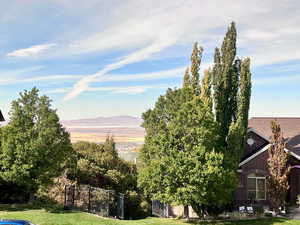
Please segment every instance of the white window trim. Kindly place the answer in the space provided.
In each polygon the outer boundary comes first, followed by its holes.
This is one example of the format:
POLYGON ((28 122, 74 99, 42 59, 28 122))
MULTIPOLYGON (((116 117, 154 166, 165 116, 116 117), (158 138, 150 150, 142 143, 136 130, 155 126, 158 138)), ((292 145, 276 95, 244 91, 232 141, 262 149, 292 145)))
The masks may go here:
POLYGON ((248 187, 248 178, 255 179, 255 180, 256 189, 254 190, 250 190, 251 191, 255 191, 256 193, 255 192, 256 197, 255 195, 255 200, 266 200, 266 177, 262 176, 258 176, 254 177, 250 176, 249 178, 247 175, 247 198, 249 201, 248 194, 249 191, 248 187), (265 187, 264 190, 265 190, 264 193, 264 198, 260 199, 257 198, 258 194, 258 183, 257 181, 259 180, 264 180, 265 187))

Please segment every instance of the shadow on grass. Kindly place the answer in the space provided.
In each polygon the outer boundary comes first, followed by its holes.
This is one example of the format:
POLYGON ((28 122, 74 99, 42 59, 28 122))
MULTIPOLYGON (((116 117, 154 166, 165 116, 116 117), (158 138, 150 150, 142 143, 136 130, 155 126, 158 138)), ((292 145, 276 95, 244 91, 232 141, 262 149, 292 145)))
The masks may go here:
POLYGON ((68 210, 64 209, 62 206, 52 205, 44 205, 26 204, 0 204, 0 211, 14 212, 19 211, 39 210, 45 210, 46 212, 53 213, 76 213, 76 211, 68 210))
POLYGON ((184 222, 188 224, 199 225, 267 225, 280 224, 285 222, 289 220, 290 219, 282 218, 265 218, 261 219, 251 219, 232 221, 190 221, 184 222))
POLYGON ((28 204, 0 204, 0 211, 21 211, 36 210, 41 209, 41 207, 28 204))

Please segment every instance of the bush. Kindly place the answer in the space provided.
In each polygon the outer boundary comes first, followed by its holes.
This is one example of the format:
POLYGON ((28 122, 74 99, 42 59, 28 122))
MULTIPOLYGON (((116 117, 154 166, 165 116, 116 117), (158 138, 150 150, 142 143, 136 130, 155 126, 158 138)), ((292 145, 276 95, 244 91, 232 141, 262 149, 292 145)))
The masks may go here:
POLYGON ((151 213, 151 206, 149 202, 140 194, 134 191, 130 191, 132 192, 128 192, 125 196, 125 205, 124 203, 125 211, 125 219, 139 219, 144 218, 150 215, 151 213))
POLYGON ((12 183, 10 183, 4 182, 0 180, 0 203, 8 204, 21 203, 27 203, 29 199, 29 195, 30 195, 28 191, 26 191, 25 187, 12 183))
POLYGON ((297 197, 297 202, 296 202, 299 207, 300 207, 300 194, 298 194, 297 197))
POLYGON ((55 203, 56 204, 60 205, 64 205, 64 200, 65 196, 64 194, 65 190, 65 186, 72 185, 75 183, 71 181, 64 175, 53 179, 53 184, 46 187, 40 188, 37 193, 36 196, 40 201, 45 203, 46 205, 55 203))
POLYGON ((253 205, 253 209, 254 213, 258 216, 260 216, 264 214, 264 209, 262 205, 253 205))

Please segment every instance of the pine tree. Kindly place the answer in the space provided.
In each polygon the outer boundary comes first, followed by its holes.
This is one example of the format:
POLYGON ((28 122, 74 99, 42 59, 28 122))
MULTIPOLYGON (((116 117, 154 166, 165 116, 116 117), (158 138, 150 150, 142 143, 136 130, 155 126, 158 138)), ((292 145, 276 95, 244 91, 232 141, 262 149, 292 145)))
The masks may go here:
POLYGON ((211 90, 211 71, 209 70, 205 70, 201 85, 200 97, 204 104, 205 104, 211 109, 212 109, 212 105, 211 90))
POLYGON ((199 73, 202 56, 203 48, 199 46, 198 45, 197 41, 194 45, 191 57, 191 86, 195 92, 196 96, 200 94, 200 85, 199 81, 200 77, 199 73))
POLYGON ((285 142, 283 137, 283 133, 281 131, 280 125, 275 122, 277 121, 271 121, 272 138, 271 145, 268 150, 268 167, 269 175, 267 179, 268 189, 268 193, 270 197, 270 200, 274 209, 276 213, 280 212, 279 208, 284 205, 284 203, 288 189, 289 189, 288 180, 288 175, 290 171, 290 166, 287 166, 288 155, 285 151, 285 142))
POLYGON ((191 80, 190 76, 189 67, 187 67, 187 68, 184 75, 183 82, 183 86, 184 88, 192 86, 191 85, 191 80))

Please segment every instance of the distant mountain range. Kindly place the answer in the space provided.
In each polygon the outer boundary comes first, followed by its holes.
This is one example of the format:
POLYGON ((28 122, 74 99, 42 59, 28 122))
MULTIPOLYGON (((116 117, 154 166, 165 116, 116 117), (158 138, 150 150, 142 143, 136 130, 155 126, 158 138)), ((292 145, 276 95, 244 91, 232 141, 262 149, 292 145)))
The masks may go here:
POLYGON ((140 118, 129 116, 113 116, 111 117, 100 117, 84 119, 70 120, 65 120, 61 121, 62 125, 70 132, 72 142, 83 140, 97 142, 103 142, 107 135, 113 135, 117 143, 143 143, 144 139, 145 132, 144 128, 141 127, 142 121, 140 118))
POLYGON ((67 127, 140 127, 142 121, 140 118, 129 116, 115 116, 111 117, 101 117, 84 119, 70 120, 65 120, 61 121, 64 126, 67 127))

